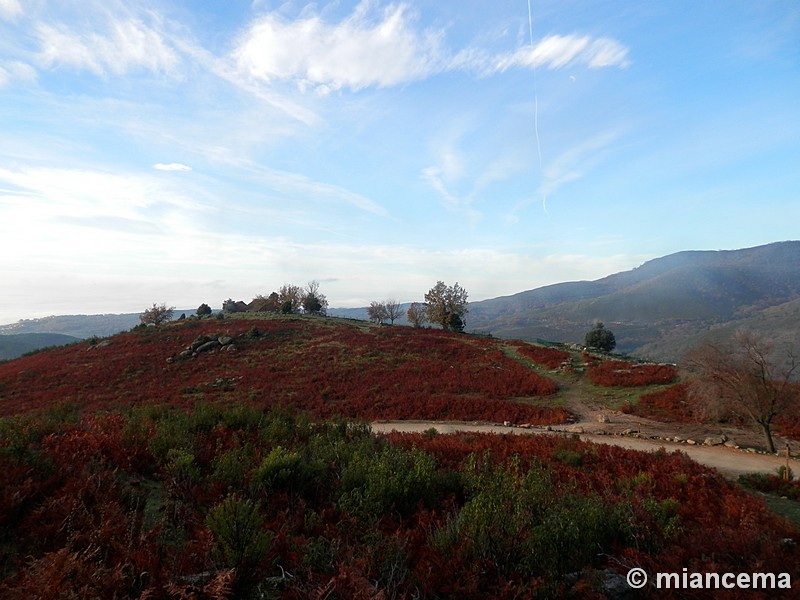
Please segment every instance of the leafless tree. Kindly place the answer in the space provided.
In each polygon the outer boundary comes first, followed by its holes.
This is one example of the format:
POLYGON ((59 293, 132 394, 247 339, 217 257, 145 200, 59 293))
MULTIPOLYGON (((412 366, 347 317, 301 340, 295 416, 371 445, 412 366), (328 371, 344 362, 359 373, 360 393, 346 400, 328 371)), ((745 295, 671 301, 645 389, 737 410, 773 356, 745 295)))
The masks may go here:
POLYGON ((738 331, 731 342, 718 344, 705 343, 694 349, 687 357, 687 362, 698 374, 697 391, 704 401, 716 404, 723 409, 746 417, 762 430, 767 448, 770 452, 775 452, 772 430, 774 419, 791 405, 794 398, 792 379, 798 365, 792 350, 788 350, 785 357, 777 356, 773 346, 769 341, 750 331, 738 331))
POLYGON ((392 325, 396 319, 398 319, 401 315, 401 304, 394 299, 388 299, 383 303, 386 310, 386 319, 387 317, 392 325))
POLYGON ((372 301, 369 306, 367 310, 368 312, 369 320, 379 324, 382 324, 388 317, 387 308, 385 304, 381 302, 376 301, 372 301))

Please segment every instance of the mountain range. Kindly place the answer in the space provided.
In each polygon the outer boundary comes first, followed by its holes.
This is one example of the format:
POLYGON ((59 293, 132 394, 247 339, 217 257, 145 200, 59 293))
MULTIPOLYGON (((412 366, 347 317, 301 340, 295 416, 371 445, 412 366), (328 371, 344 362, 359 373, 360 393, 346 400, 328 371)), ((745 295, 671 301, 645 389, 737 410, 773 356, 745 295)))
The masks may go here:
MULTIPOLYGON (((637 268, 592 281, 566 282, 524 291, 513 295, 469 303, 468 331, 488 332, 497 337, 573 343, 582 343, 586 332, 599 320, 615 333, 618 351, 639 357, 665 361, 679 361, 689 349, 704 340, 720 340, 730 337, 739 329, 751 329, 771 338, 780 346, 790 346, 800 335, 800 241, 785 241, 746 249, 713 251, 684 251, 648 261, 637 268)), ((112 335, 139 323, 138 313, 124 314, 55 316, 0 326, 0 334, 59 333, 81 338, 112 335)), ((329 309, 330 316, 367 319, 367 308, 329 309)), ((404 317, 396 324, 407 324, 404 317)))
POLYGON ((615 333, 618 351, 642 357, 664 360, 680 360, 687 350, 703 340, 726 338, 740 328, 752 329, 785 345, 795 340, 800 332, 800 241, 786 241, 745 249, 726 251, 684 251, 648 261, 637 268, 592 281, 570 282, 547 286, 504 297, 470 303, 468 320, 470 329, 487 330, 499 337, 581 343, 586 332, 599 320, 615 333))

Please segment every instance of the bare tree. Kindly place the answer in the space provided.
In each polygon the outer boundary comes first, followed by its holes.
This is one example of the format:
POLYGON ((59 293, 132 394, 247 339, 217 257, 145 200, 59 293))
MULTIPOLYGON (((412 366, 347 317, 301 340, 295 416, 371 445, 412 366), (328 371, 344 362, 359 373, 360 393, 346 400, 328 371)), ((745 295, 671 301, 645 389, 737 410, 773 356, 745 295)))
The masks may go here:
POLYGON ((391 324, 400 317, 402 312, 401 308, 401 304, 394 299, 388 299, 383 303, 386 310, 386 316, 390 321, 391 324))
POLYGON ((152 307, 140 314, 140 322, 145 325, 151 324, 155 326, 158 326, 172 319, 174 307, 167 307, 166 304, 157 305, 154 303, 152 307))
POLYGON ((719 403, 721 408, 748 418, 762 430, 767 448, 771 452, 775 452, 771 428, 775 418, 791 404, 794 398, 794 392, 791 383, 798 364, 791 349, 787 351, 786 359, 776 356, 772 343, 749 331, 738 331, 731 342, 720 344, 704 343, 689 354, 686 361, 698 372, 698 387, 701 397, 708 401, 719 403))
POLYGON ((413 327, 422 327, 427 321, 427 317, 426 304, 414 302, 410 306, 407 312, 407 318, 413 327))
POLYGON ((384 303, 376 301, 372 301, 369 306, 367 310, 368 312, 369 320, 381 324, 388 318, 388 313, 386 305, 384 303))

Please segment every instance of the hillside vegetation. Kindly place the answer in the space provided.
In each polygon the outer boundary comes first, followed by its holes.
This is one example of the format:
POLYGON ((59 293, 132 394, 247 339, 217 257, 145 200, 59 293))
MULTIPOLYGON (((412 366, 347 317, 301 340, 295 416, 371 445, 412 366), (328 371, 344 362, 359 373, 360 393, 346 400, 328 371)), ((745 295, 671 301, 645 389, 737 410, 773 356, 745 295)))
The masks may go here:
MULTIPOLYGON (((319 317, 272 316, 263 318, 189 319, 43 352, 0 364, 0 551, 0 597, 196 599, 251 598, 603 598, 625 588, 624 574, 633 566, 655 571, 750 572, 754 569, 800 578, 797 527, 771 513, 762 500, 676 452, 643 453, 583 442, 573 437, 415 434, 373 435, 363 419, 482 420, 554 425, 571 419, 559 387, 578 379, 588 388, 635 396, 668 388, 678 378, 675 367, 615 360, 528 343, 319 317)), ((691 590, 659 591, 658 597, 706 597, 691 590)), ((775 590, 753 591, 752 597, 775 597, 775 590)))

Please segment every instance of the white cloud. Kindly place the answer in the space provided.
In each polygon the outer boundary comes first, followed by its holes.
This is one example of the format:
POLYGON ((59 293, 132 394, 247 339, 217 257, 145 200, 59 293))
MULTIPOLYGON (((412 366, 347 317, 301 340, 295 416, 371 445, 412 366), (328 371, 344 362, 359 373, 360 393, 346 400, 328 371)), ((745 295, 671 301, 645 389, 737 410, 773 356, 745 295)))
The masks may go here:
POLYGON ((18 0, 0 0, 0 18, 8 20, 11 20, 22 14, 22 8, 18 0))
POLYGON ((153 165, 154 169, 161 171, 174 171, 187 172, 193 169, 189 166, 184 164, 178 163, 157 163, 153 165))
POLYGON ((301 91, 312 89, 322 96, 345 87, 355 91, 368 87, 386 87, 423 79, 433 74, 456 70, 476 71, 482 75, 503 72, 512 67, 533 68, 538 66, 555 69, 574 64, 595 68, 628 66, 628 48, 613 39, 573 35, 549 35, 532 47, 524 46, 512 53, 495 55, 475 47, 466 48, 454 54, 444 48, 442 31, 415 30, 415 20, 405 4, 389 5, 376 19, 371 16, 372 2, 364 1, 345 20, 334 24, 326 22, 318 14, 309 14, 291 22, 275 11, 263 16, 246 31, 233 55, 239 71, 256 80, 266 82, 293 81, 301 91))
POLYGON ((376 20, 370 16, 370 2, 362 2, 349 17, 337 24, 326 23, 320 16, 312 15, 290 22, 274 12, 266 15, 249 28, 234 54, 239 68, 255 78, 266 81, 291 80, 303 89, 310 86, 322 94, 345 88, 357 90, 372 86, 385 87, 422 79, 434 72, 442 70, 441 53, 441 33, 415 30, 408 8, 402 4, 388 6, 376 20))
POLYGON ((628 48, 619 42, 609 38, 598 38, 594 39, 589 36, 567 35, 548 35, 533 46, 523 46, 512 53, 502 54, 493 56, 476 49, 468 49, 457 54, 452 63, 455 68, 475 70, 484 75, 501 73, 511 68, 541 68, 556 69, 574 65, 581 65, 591 68, 619 67, 623 68, 629 65, 628 48))
POLYGON ((47 68, 64 66, 82 70, 87 70, 97 75, 105 75, 109 73, 120 75, 138 68, 155 72, 174 73, 180 61, 176 52, 170 47, 162 34, 139 20, 133 19, 124 20, 110 20, 104 33, 93 31, 77 32, 64 25, 39 24, 36 29, 41 49, 37 56, 37 61, 47 68))
POLYGON ((17 61, 11 61, 0 65, 0 88, 14 81, 24 81, 31 82, 37 80, 37 72, 29 65, 25 63, 17 61))

